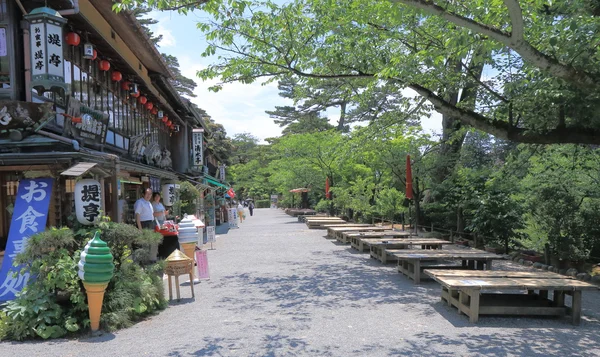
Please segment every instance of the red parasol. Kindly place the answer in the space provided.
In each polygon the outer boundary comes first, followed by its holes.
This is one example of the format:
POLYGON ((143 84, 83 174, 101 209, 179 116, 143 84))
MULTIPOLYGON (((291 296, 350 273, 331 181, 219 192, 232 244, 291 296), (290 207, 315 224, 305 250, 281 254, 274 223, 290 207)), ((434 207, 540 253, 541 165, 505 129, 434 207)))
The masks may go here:
POLYGON ((328 177, 326 178, 325 189, 326 199, 330 199, 331 197, 330 190, 330 186, 329 179, 328 177))
POLYGON ((406 162, 406 190, 405 197, 409 199, 413 199, 412 178, 412 173, 410 159, 410 155, 407 155, 406 162))

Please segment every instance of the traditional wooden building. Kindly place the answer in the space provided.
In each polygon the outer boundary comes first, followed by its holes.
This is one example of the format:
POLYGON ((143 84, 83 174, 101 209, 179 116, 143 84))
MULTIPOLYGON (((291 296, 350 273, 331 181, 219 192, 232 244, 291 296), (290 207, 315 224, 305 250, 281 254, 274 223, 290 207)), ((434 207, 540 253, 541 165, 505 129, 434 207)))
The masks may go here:
MULTIPOLYGON (((184 177, 206 186, 203 175, 208 174, 203 136, 210 134, 204 122, 205 115, 177 93, 171 84, 172 73, 131 12, 113 13, 111 0, 0 0, 0 207, 0 251, 6 243, 18 183, 23 178, 50 177, 54 179, 48 222, 49 227, 66 225, 74 213, 75 183, 84 178, 93 178, 99 182, 102 189, 101 210, 115 221, 131 221, 133 204, 146 186, 158 191, 184 177)), ((210 188, 223 184, 217 180, 210 188)))

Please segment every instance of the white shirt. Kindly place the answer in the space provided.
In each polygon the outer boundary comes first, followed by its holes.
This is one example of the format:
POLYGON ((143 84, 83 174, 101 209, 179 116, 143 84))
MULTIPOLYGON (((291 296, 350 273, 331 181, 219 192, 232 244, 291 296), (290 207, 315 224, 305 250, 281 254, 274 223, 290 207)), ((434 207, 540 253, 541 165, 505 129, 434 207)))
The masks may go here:
POLYGON ((153 215, 154 211, 151 203, 143 198, 141 198, 136 201, 134 208, 135 214, 139 214, 140 216, 140 221, 151 221, 155 220, 153 215))

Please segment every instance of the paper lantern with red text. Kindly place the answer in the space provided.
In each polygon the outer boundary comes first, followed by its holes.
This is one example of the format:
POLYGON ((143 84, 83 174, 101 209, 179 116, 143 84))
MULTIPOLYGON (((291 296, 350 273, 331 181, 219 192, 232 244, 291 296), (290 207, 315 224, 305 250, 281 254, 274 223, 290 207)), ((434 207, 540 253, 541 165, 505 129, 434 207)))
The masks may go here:
POLYGON ((148 110, 152 110, 153 108, 153 104, 152 102, 148 102, 147 104, 146 102, 145 108, 148 110))
POLYGON ((141 96, 138 98, 138 102, 143 105, 144 104, 147 102, 147 98, 145 96, 141 96))
POLYGON ((159 110, 155 107, 154 107, 151 112, 151 114, 156 115, 157 115, 158 111, 159 110))

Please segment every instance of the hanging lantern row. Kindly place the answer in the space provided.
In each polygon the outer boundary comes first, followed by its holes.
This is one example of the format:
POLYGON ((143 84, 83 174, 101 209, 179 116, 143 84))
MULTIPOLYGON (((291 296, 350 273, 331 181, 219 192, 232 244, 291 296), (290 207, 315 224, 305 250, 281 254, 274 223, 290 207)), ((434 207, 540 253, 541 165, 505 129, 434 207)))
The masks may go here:
MULTIPOLYGON (((128 91, 131 97, 137 98, 139 103, 144 106, 146 110, 150 111, 152 115, 157 115, 157 118, 161 118, 161 121, 171 130, 175 130, 175 124, 170 121, 163 111, 154 106, 153 102, 148 102, 147 97, 141 96, 136 83, 132 83, 128 81, 123 81, 123 76, 121 72, 117 71, 113 71, 111 75, 111 80, 114 82, 120 82, 122 89, 128 91)), ((92 44, 87 41, 83 46, 84 50, 83 59, 94 60, 97 58, 97 52, 92 44)), ((81 43, 81 36, 75 32, 69 32, 66 36, 66 41, 69 46, 79 46, 81 43)), ((108 60, 101 60, 98 64, 98 69, 105 72, 110 70, 111 65, 108 60)))

